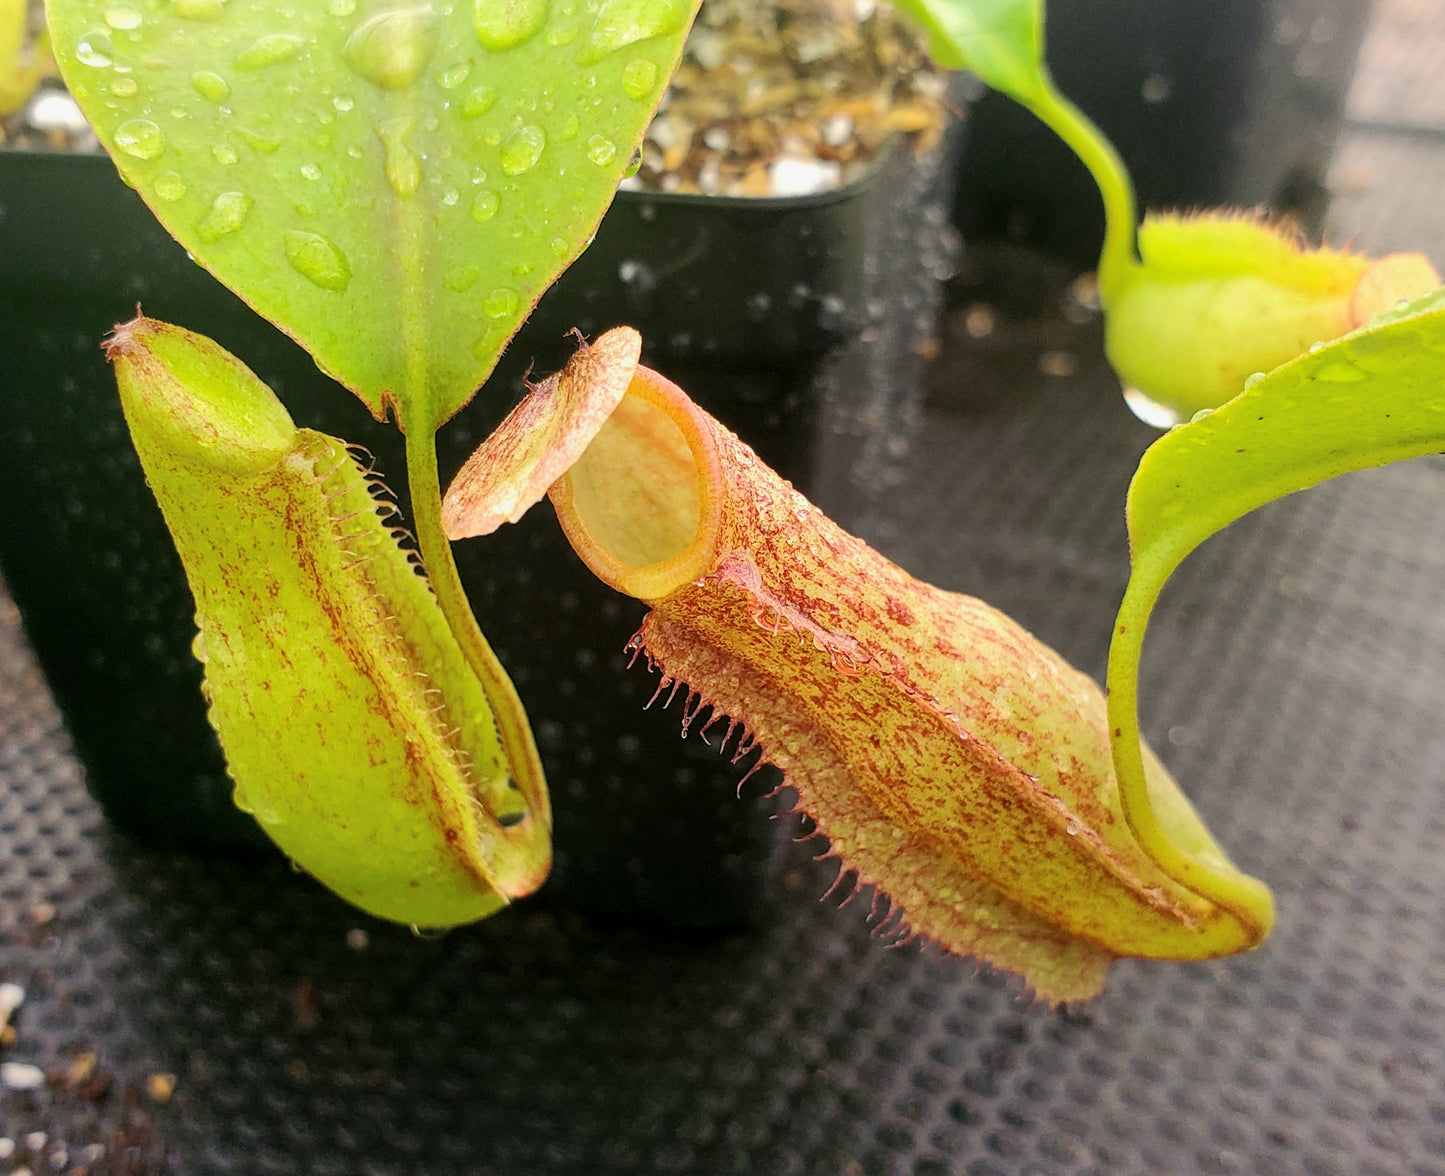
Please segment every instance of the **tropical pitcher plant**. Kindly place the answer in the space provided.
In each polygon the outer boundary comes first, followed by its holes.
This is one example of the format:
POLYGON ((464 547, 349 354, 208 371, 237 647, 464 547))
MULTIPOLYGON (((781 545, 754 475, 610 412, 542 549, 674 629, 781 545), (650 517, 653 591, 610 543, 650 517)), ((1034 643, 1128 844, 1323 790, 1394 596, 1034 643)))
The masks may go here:
POLYGON ((441 495, 433 437, 471 397, 547 286, 587 246, 665 91, 699 0, 470 0, 462 5, 346 0, 48 0, 49 31, 66 81, 126 179, 194 258, 309 350, 320 367, 404 431, 417 558, 401 546, 375 476, 341 440, 299 427, 243 362, 186 329, 137 316, 106 340, 135 447, 179 549, 193 593, 210 711, 241 803, 299 866, 366 911, 419 926, 444 927, 483 917, 540 886, 550 866, 550 804, 526 714, 467 605, 449 542, 486 535, 549 496, 567 538, 597 577, 651 607, 630 648, 667 692, 686 692, 684 729, 777 764, 846 876, 889 897, 897 930, 1015 971, 1049 1003, 1093 996, 1117 956, 1200 959, 1257 946, 1273 922, 1270 892, 1231 863, 1139 734, 1135 690, 1144 626, 1162 583, 1195 544, 1253 507, 1341 472, 1445 447, 1445 300, 1426 261, 1309 251, 1275 227, 1234 214, 1137 222, 1128 178, 1108 144, 1054 88, 1044 64, 1041 0, 898 0, 927 33, 933 56, 1013 95, 1057 129, 1099 178, 1109 220, 1099 276, 1110 357, 1128 387, 1183 421, 1144 455, 1127 504, 1135 564, 1112 643, 1108 693, 986 603, 920 582, 826 518, 664 375, 641 366, 639 335, 625 326, 583 343, 562 371, 536 384, 441 495))

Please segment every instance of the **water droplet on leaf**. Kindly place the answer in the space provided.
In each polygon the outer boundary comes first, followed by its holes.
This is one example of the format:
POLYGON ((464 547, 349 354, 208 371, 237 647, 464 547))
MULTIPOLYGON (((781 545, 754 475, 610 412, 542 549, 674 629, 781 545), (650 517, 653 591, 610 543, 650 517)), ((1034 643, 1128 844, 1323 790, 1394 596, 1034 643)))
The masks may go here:
POLYGON ((444 277, 443 283, 446 288, 454 292, 461 293, 471 288, 480 276, 480 269, 475 265, 469 265, 452 271, 444 277))
POLYGON ((385 148, 385 163, 384 168, 388 181, 399 197, 407 199, 414 195, 419 185, 421 176, 421 163, 407 141, 415 121, 412 116, 401 116, 378 125, 377 132, 385 148))
POLYGON ((543 129, 534 125, 525 125, 512 132, 500 146, 500 161, 502 169, 507 175, 518 175, 531 169, 539 160, 545 148, 546 138, 543 129))
POLYGON ((549 7, 548 0, 473 0, 473 27, 479 42, 487 49, 495 52, 507 50, 523 43, 537 34, 545 23, 549 7))
POLYGON ((116 76, 110 84, 110 92, 119 97, 129 97, 135 95, 138 90, 138 83, 133 77, 125 76, 116 76))
POLYGON ((331 291, 342 292, 348 287, 351 277, 349 262, 339 248, 324 235, 310 231, 288 230, 284 236, 285 255, 294 270, 317 286, 331 291))
POLYGON ((154 182, 153 189, 160 199, 171 202, 181 199, 187 193, 187 186, 181 176, 177 172, 169 171, 157 177, 154 182))
POLYGON ((274 154, 282 144, 282 140, 278 137, 261 134, 245 128, 237 128, 237 132, 250 148, 264 154, 274 154))
POLYGON ((142 14, 135 8, 128 4, 114 4, 106 9, 104 16, 106 24, 113 29, 123 31, 133 30, 139 28, 143 22, 142 14))
POLYGON ((115 131, 114 140, 115 147, 120 151, 135 158, 148 161, 157 159, 165 149, 165 136, 158 124, 146 119, 131 119, 121 124, 115 131))
POLYGON ((191 75, 191 84, 193 89, 203 97, 212 102, 218 104, 225 101, 230 95, 231 89, 229 85, 221 75, 208 71, 199 71, 191 75))
POLYGON ((476 194, 471 205, 471 216, 474 221, 483 222, 491 220, 499 209, 500 197, 495 191, 488 189, 483 189, 476 194))
POLYGON ((490 318, 502 318, 509 317, 515 314, 520 304, 520 297, 516 291, 508 287, 500 287, 491 291, 483 301, 482 309, 485 315, 490 318))
POLYGON ((1363 381, 1369 378, 1367 373, 1354 363, 1347 360, 1328 362, 1318 368, 1314 374, 1317 380, 1332 383, 1353 383, 1363 381))
POLYGON ((643 100, 651 94, 656 83, 658 71, 654 62, 638 57, 628 62, 624 69, 622 80, 622 85, 625 93, 635 100, 643 100))
POLYGON ((485 114, 492 109, 496 102, 497 98, 495 91, 489 86, 481 86, 471 90, 462 103, 461 112, 464 118, 473 119, 485 114))
POLYGON ((438 37, 438 14, 428 5, 379 12, 364 21, 351 33, 343 49, 343 58, 357 73, 382 89, 396 91, 408 87, 424 72, 436 49, 438 37))
POLYGON ((238 156, 234 148, 225 142, 212 146, 212 156, 220 163, 227 166, 236 164, 238 156))
POLYGON ((242 70, 254 70, 293 59, 301 54, 306 46, 305 38, 295 34, 277 33, 264 36, 256 40, 238 56, 236 64, 242 70))
POLYGON ((559 48, 571 43, 581 31, 581 26, 576 24, 555 24, 548 32, 545 39, 549 47, 559 48))
POLYGON ((616 155, 616 145, 603 136, 599 134, 590 137, 587 144, 587 154, 589 159, 598 166, 605 166, 612 162, 616 155))
POLYGON ((583 65, 593 64, 609 54, 646 39, 679 30, 686 19, 690 8, 686 0, 602 0, 595 22, 584 44, 580 60, 583 65))
POLYGON ((252 197, 240 191, 221 192, 213 201, 210 210, 196 227, 203 242, 211 243, 238 230, 244 222, 254 202, 252 197))
POLYGON ((76 57, 82 64, 97 68, 108 68, 114 63, 114 49, 108 31, 96 29, 85 33, 77 44, 76 57))
POLYGON ((465 81, 472 71, 473 63, 469 60, 465 60, 447 67, 440 72, 437 77, 437 84, 443 89, 449 91, 455 89, 465 81))

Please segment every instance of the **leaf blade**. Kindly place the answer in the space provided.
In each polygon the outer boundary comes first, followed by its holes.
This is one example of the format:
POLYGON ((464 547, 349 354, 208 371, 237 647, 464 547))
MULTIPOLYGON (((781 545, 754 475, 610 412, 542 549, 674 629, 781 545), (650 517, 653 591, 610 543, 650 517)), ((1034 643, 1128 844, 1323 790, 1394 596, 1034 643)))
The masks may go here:
POLYGON ((1149 796, 1141 752, 1137 692, 1142 646, 1152 608, 1169 576, 1200 543, 1241 516, 1266 503, 1344 473, 1445 449, 1445 291, 1439 291, 1274 370, 1222 407, 1164 435, 1144 454, 1130 488, 1128 510, 1133 566, 1111 642, 1108 673, 1109 727, 1125 815, 1140 841, 1167 873, 1243 912, 1260 907, 1267 896, 1223 876, 1201 854, 1185 852, 1161 830, 1149 796))
POLYGON ((1044 0, 897 0, 896 7, 913 18, 928 34, 931 55, 946 68, 970 70, 985 83, 1025 103, 1045 93, 1049 86, 1044 65, 1044 0))
POLYGON ((320 366, 356 392, 378 418, 394 407, 402 423, 436 427, 467 401, 543 291, 588 244, 674 67, 698 0, 606 0, 593 15, 563 3, 403 5, 358 11, 353 0, 297 6, 278 0, 226 5, 220 0, 192 0, 151 10, 85 0, 50 0, 49 13, 59 64, 73 93, 123 173, 170 231, 204 266, 312 352, 320 366), (493 28, 498 11, 521 20, 508 31, 493 28))

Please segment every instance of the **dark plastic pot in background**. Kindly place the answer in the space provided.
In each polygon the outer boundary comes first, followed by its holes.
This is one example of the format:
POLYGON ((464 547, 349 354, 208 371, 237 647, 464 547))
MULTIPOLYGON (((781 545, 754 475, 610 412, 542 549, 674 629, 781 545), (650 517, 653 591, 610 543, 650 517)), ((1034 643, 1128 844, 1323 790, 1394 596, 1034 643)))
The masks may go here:
MULTIPOLYGON (((1265 207, 1294 217, 1311 233, 1320 228, 1328 197, 1325 179, 1370 5, 1364 0, 1048 0, 1047 57, 1059 87, 1099 125, 1124 156, 1144 208, 1188 208, 1226 204, 1265 207)), ((1000 94, 989 92, 975 106, 955 208, 956 222, 970 241, 1003 236, 1044 248, 1082 267, 1095 265, 1103 231, 1102 207, 1092 180, 1066 147, 1033 116, 1000 94)))
MULTIPOLYGON (((102 157, 0 154, 0 413, 0 489, 6 504, 0 567, 86 767, 91 790, 117 825, 167 843, 233 848, 266 844, 254 822, 232 806, 220 750, 203 714, 199 667, 190 655, 194 608, 178 561, 130 446, 100 339, 140 303, 146 313, 213 336, 276 390, 298 422, 367 446, 406 506, 400 438, 317 370, 310 357, 187 259, 102 157)), ((825 506, 854 517, 897 470, 918 405, 921 344, 932 328, 951 245, 941 189, 953 170, 897 149, 866 177, 831 195, 764 202, 623 193, 583 258, 544 299, 479 397, 439 434, 443 483, 512 403, 528 370, 553 371, 572 352, 571 327, 590 335, 623 321, 643 330, 646 361, 669 375, 825 506)), ((556 863, 549 893, 580 906, 685 925, 714 926, 743 921, 762 890, 773 838, 760 773, 751 802, 734 797, 740 772, 695 738, 681 739, 678 714, 642 713, 657 680, 622 657, 644 609, 594 580, 569 548, 545 505, 496 536, 457 547, 468 595, 531 713, 555 801, 556 863)))

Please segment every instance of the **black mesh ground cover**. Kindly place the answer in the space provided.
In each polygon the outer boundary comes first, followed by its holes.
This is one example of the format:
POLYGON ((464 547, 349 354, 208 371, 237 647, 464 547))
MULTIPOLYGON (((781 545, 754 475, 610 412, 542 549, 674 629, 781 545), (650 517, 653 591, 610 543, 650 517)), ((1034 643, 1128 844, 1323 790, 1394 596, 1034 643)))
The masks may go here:
MULTIPOLYGON (((9 611, 0 630, 0 976, 27 991, 5 1060, 39 1065, 52 1080, 37 1092, 0 1092, 0 1171, 343 1173, 884 1173, 1046 1176, 1065 1173, 1445 1174, 1445 948, 1439 911, 1445 888, 1444 744, 1438 716, 1445 685, 1444 463, 1430 459, 1345 479, 1250 517, 1193 558, 1157 613, 1146 660, 1145 724, 1226 846, 1276 888, 1280 926, 1259 953, 1209 964, 1118 964, 1103 996, 1085 1008, 1053 1015, 1021 1003, 1017 983, 923 949, 889 950, 871 936, 865 904, 818 903, 832 871, 794 850, 751 929, 714 937, 591 921, 557 906, 523 904, 493 921, 428 941, 356 914, 283 865, 170 855, 109 832, 86 797, 65 734, 9 611), (147 1089, 158 1073, 177 1077, 169 1102, 147 1089), (85 1052, 97 1056, 94 1073, 65 1074, 85 1052)), ((1007 608, 1077 663, 1098 673, 1126 564, 1120 505, 1131 466, 1151 434, 1128 418, 1086 332, 1055 329, 1082 372, 1068 380, 1036 374, 1026 338, 990 358, 970 352, 939 384, 911 477, 868 525, 906 566, 1007 608), (978 384, 1007 372, 1009 397, 978 384)))

